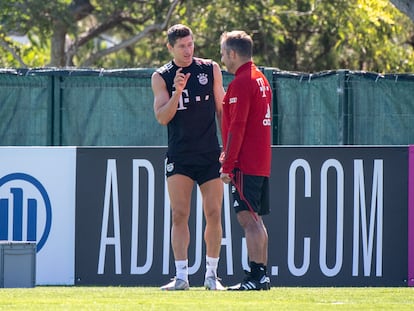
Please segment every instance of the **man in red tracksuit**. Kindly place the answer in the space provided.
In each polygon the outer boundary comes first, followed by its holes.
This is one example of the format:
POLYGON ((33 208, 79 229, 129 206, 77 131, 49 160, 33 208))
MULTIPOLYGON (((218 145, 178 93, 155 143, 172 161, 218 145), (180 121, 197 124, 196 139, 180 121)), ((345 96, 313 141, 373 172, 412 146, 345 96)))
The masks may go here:
POLYGON ((235 290, 270 290, 270 280, 267 274, 268 240, 267 231, 261 216, 270 213, 269 200, 269 180, 271 164, 271 108, 272 92, 268 81, 264 75, 255 65, 252 60, 252 51, 253 43, 251 37, 243 31, 224 32, 221 38, 221 59, 229 72, 235 74, 235 78, 229 85, 223 101, 222 133, 223 149, 221 157, 221 178, 224 183, 232 183, 233 205, 237 214, 237 218, 244 231, 247 245, 250 269, 245 278, 241 283, 229 288, 235 290))

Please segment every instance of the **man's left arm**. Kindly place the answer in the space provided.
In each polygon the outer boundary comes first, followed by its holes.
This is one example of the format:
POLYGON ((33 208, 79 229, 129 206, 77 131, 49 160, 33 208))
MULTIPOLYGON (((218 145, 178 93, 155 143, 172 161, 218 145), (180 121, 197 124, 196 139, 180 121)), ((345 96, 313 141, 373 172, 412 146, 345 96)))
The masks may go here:
POLYGON ((221 134, 222 120, 222 108, 223 100, 225 93, 223 85, 223 81, 222 74, 221 70, 219 66, 216 62, 213 62, 213 69, 214 81, 213 88, 216 111, 216 113, 217 123, 221 134))

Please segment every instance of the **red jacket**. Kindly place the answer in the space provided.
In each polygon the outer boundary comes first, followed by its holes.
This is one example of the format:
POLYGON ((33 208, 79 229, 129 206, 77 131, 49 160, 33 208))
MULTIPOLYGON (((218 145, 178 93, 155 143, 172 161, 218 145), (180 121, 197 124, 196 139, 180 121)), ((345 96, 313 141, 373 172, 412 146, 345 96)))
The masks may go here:
POLYGON ((229 85, 223 101, 222 135, 223 147, 225 154, 222 170, 223 173, 231 173, 234 168, 239 168, 244 174, 260 176, 270 176, 271 160, 271 115, 272 92, 269 82, 261 71, 255 66, 253 62, 248 62, 240 67, 235 74, 235 78, 229 85))

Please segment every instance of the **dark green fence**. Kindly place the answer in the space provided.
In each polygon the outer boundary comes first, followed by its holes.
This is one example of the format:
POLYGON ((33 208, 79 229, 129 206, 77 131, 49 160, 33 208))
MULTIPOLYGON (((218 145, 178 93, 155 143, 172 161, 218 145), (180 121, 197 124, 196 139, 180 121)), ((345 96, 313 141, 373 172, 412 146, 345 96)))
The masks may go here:
MULTIPOLYGON (((0 70, 0 146, 23 146, 162 146, 167 144, 167 129, 156 122, 153 111, 153 98, 150 80, 153 69, 99 70, 70 70, 35 69, 31 70, 0 70)), ((344 70, 324 72, 315 74, 286 72, 269 68, 262 68, 272 85, 274 97, 273 104, 273 143, 280 145, 403 145, 414 144, 414 75, 380 75, 375 73, 355 72, 344 70)), ((225 88, 233 77, 224 71, 225 88)))

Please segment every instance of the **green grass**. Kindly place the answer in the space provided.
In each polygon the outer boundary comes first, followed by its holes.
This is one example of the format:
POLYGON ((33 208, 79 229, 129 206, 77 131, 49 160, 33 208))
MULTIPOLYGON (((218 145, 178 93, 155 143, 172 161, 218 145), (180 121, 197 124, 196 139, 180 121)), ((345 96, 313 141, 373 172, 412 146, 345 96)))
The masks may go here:
POLYGON ((34 288, 22 288, 16 289, 8 288, 0 289, 0 310, 96 310, 175 310, 179 311, 188 310, 207 310, 212 311, 235 310, 240 311, 247 310, 251 311, 264 310, 268 311, 277 310, 397 310, 414 310, 414 288, 310 288, 274 287, 270 291, 248 292, 219 292, 207 291, 202 288, 192 288, 188 291, 166 292, 153 287, 84 287, 38 286, 34 288))

